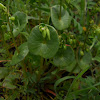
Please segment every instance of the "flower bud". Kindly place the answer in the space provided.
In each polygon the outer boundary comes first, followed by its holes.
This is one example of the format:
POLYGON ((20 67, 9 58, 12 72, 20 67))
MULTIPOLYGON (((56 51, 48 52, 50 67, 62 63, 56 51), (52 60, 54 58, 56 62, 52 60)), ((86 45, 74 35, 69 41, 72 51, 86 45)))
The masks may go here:
POLYGON ((12 16, 8 18, 11 20, 12 21, 16 20, 15 19, 15 17, 12 16))
POLYGON ((1 28, 4 29, 8 27, 6 25, 2 25, 1 28))
POLYGON ((50 39, 50 32, 48 28, 46 30, 49 41, 50 39))

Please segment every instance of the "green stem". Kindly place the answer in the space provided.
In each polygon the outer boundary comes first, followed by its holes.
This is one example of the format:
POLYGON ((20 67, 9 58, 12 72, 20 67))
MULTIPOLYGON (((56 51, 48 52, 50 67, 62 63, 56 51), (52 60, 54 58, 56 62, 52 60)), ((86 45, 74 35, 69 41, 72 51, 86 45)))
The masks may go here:
POLYGON ((55 68, 52 66, 51 67, 51 68, 48 72, 44 73, 43 77, 44 76, 48 75, 47 74, 52 72, 55 68))
POLYGON ((90 28, 86 31, 88 32, 84 32, 85 36, 85 39, 83 49, 85 49, 87 40, 88 40, 89 32, 90 28))
MULTIPOLYGON (((26 71, 27 73, 27 68, 25 62, 25 57, 21 62, 23 74, 23 76, 24 80, 27 76, 26 71)), ((27 81, 24 81, 24 86, 27 87, 28 83, 27 81)))
MULTIPOLYGON (((41 9, 39 12, 39 21, 41 24, 41 9)), ((41 8, 41 0, 39 0, 39 8, 41 8)))
POLYGON ((17 45, 15 41, 15 39, 13 35, 13 30, 10 24, 9 17, 9 6, 8 8, 8 12, 7 17, 8 23, 10 30, 12 39, 15 47, 18 53, 19 53, 19 51, 17 45))
POLYGON ((20 35, 20 39, 21 45, 23 43, 22 40, 23 42, 22 38, 22 34, 20 35))
POLYGON ((60 0, 60 13, 59 20, 61 20, 61 9, 62 1, 60 0))
POLYGON ((50 15, 49 15, 47 19, 47 22, 46 22, 49 26, 50 15))
POLYGON ((7 56, 10 56, 10 53, 7 47, 7 44, 4 38, 4 30, 2 29, 3 34, 2 35, 3 39, 2 37, 3 44, 3 48, 4 46, 7 52, 7 56))
POLYGON ((14 45, 18 53, 19 53, 19 52, 15 39, 13 35, 12 30, 11 33, 14 45))
POLYGON ((38 74, 37 79, 38 83, 40 81, 41 75, 43 72, 43 60, 44 60, 42 56, 41 58, 41 62, 39 63, 41 63, 38 74))

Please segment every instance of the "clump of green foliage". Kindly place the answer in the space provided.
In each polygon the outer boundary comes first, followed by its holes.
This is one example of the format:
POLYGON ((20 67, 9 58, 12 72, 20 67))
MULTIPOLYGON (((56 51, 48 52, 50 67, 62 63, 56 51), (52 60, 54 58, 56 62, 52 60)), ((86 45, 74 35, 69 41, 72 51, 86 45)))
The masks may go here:
POLYGON ((100 5, 100 0, 2 0, 0 3, 0 99, 3 100, 99 100, 100 96, 100 66, 100 23, 99 19, 100 5))

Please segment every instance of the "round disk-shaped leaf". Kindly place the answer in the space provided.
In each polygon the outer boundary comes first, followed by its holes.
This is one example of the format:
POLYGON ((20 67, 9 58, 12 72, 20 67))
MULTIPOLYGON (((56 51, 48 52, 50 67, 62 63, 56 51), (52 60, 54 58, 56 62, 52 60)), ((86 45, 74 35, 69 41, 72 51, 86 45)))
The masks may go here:
POLYGON ((90 51, 89 52, 85 52, 84 56, 82 58, 79 63, 80 67, 82 70, 88 67, 92 60, 92 55, 90 51))
POLYGON ((57 32, 52 26, 48 25, 46 25, 48 28, 50 32, 50 40, 46 37, 47 38, 43 38, 42 34, 39 29, 39 25, 37 26, 36 26, 33 28, 28 40, 28 45, 29 51, 33 54, 41 56, 45 58, 50 58, 54 56, 58 50, 59 46, 59 41, 57 32))
POLYGON ((54 65, 56 65, 56 66, 64 68, 65 67, 69 67, 70 64, 73 63, 73 62, 75 59, 74 53, 71 47, 67 47, 66 49, 59 49, 53 60, 54 65))
POLYGON ((64 67, 63 70, 67 70, 68 72, 79 73, 81 69, 77 63, 75 59, 68 67, 64 67))
POLYGON ((27 42, 26 42, 22 44, 18 47, 19 52, 19 54, 16 50, 13 57, 12 58, 11 65, 14 65, 18 63, 23 60, 28 53, 29 52, 27 44, 27 42))
POLYGON ((80 70, 80 68, 77 64, 75 57, 74 52, 72 48, 68 46, 66 49, 59 49, 54 58, 53 59, 53 64, 58 67, 60 67, 61 70, 65 70, 69 72, 78 73, 80 70), (76 67, 76 65, 77 65, 77 66, 76 67))
POLYGON ((61 9, 61 16, 60 13, 60 6, 58 5, 56 5, 52 7, 51 10, 51 19, 53 24, 58 30, 62 30, 66 28, 70 25, 71 20, 71 16, 70 18, 68 11, 67 13, 67 9, 66 11, 62 6, 61 9))
POLYGON ((19 11, 17 12, 13 15, 15 18, 14 24, 13 33, 14 37, 15 37, 21 32, 28 22, 28 19, 26 14, 22 12, 19 11))

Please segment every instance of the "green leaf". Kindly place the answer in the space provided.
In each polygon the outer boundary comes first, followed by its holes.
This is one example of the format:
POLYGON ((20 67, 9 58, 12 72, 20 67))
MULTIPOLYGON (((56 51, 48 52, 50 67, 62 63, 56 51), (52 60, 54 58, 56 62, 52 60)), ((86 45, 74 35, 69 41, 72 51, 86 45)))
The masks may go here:
POLYGON ((21 32, 21 33, 28 41, 29 34, 26 32, 21 32))
POLYGON ((79 13, 81 9, 78 1, 74 0, 71 0, 70 4, 74 6, 72 7, 75 7, 78 11, 79 13))
POLYGON ((86 2, 88 1, 84 0, 81 0, 81 11, 86 11, 86 2))
POLYGON ((15 89, 16 87, 16 86, 9 82, 5 82, 4 84, 3 82, 3 87, 10 89, 15 89))
POLYGON ((11 100, 16 100, 17 97, 19 100, 20 96, 20 92, 16 91, 14 91, 12 95, 8 95, 10 96, 6 99, 11 100))
POLYGON ((0 100, 6 100, 2 97, 0 97, 0 100))
POLYGON ((100 95, 97 95, 95 98, 95 100, 99 100, 100 99, 100 95))
POLYGON ((90 45, 90 50, 94 47, 96 42, 97 42, 97 37, 95 37, 97 36, 93 37, 93 41, 91 47, 90 45))
POLYGON ((11 38, 11 34, 7 33, 5 33, 4 36, 5 41, 10 39, 11 38))
POLYGON ((56 67, 57 66, 61 68, 61 70, 65 70, 69 72, 76 73, 80 72, 81 69, 80 68, 78 65, 76 67, 76 62, 77 64, 75 57, 73 49, 70 47, 65 48, 67 49, 59 49, 57 53, 53 59, 53 63, 56 67))
POLYGON ((71 21, 71 17, 70 17, 68 12, 62 7, 61 8, 61 18, 59 17, 60 15, 60 6, 58 5, 56 5, 52 7, 51 10, 51 19, 53 24, 58 30, 62 30, 68 28, 68 26, 69 26, 71 21))
MULTIPOLYGON (((40 20, 39 17, 27 16, 28 21, 29 20, 33 19, 31 20, 36 20, 36 21, 40 20)), ((44 20, 42 17, 41 20, 44 20)))
POLYGON ((96 51, 96 55, 93 59, 92 57, 92 60, 96 60, 96 61, 100 62, 100 42, 98 42, 96 46, 97 52, 96 51))
POLYGON ((84 56, 83 57, 79 63, 81 69, 85 69, 89 64, 92 60, 92 57, 91 52, 85 52, 84 56))
POLYGON ((73 76, 66 76, 62 78, 61 78, 55 82, 54 87, 56 93, 59 99, 60 97, 61 99, 59 100, 63 99, 58 95, 56 89, 59 84, 64 81, 75 77, 73 76))
POLYGON ((28 53, 29 52, 27 44, 27 42, 26 42, 22 44, 18 47, 19 52, 19 54, 16 50, 13 57, 12 56, 12 60, 10 64, 13 65, 14 65, 18 63, 23 60, 28 53))
POLYGON ((29 52, 25 60, 25 61, 29 60, 29 64, 30 62, 32 66, 30 67, 34 68, 40 66, 40 58, 42 57, 35 55, 34 55, 29 52))
POLYGON ((69 97, 70 99, 70 94, 73 87, 77 80, 81 77, 82 77, 82 76, 90 67, 89 65, 88 67, 81 71, 75 78, 70 86, 66 96, 64 99, 65 100, 70 100, 69 97))
POLYGON ((65 68, 69 67, 70 64, 73 63, 73 62, 75 59, 74 53, 71 47, 67 47, 66 49, 59 49, 57 53, 53 59, 53 61, 54 65, 62 68, 67 67, 65 68))
POLYGON ((96 57, 92 58, 92 60, 96 60, 96 61, 100 62, 100 57, 98 56, 94 56, 96 57))
POLYGON ((73 95, 79 94, 85 91, 87 92, 87 90, 96 89, 97 91, 96 86, 99 86, 100 84, 100 82, 99 82, 97 83, 96 84, 83 89, 71 92, 70 95, 75 94, 73 95))
POLYGON ((50 11, 51 10, 47 7, 48 8, 44 7, 46 8, 42 7, 36 7, 39 9, 49 13, 50 11))
POLYGON ((15 18, 14 24, 13 33, 14 37, 16 37, 24 28, 28 22, 28 19, 26 14, 22 12, 19 11, 17 12, 13 15, 15 18))
POLYGON ((49 38, 45 38, 45 40, 42 35, 42 34, 39 29, 39 25, 37 26, 35 26, 32 30, 28 40, 28 46, 29 50, 32 54, 41 56, 45 58, 50 58, 54 56, 58 50, 59 46, 59 41, 57 32, 52 26, 48 25, 46 25, 48 28, 50 32, 50 40, 47 39, 49 38))
POLYGON ((77 64, 76 60, 72 60, 74 61, 68 66, 70 67, 63 68, 69 72, 78 73, 79 73, 81 69, 78 65, 76 67, 76 62, 77 64))
POLYGON ((10 70, 6 67, 0 67, 0 81, 3 77, 4 78, 8 75, 9 71, 10 70))
POLYGON ((11 73, 4 79, 3 83, 3 87, 10 89, 15 89, 16 87, 17 86, 13 85, 13 82, 14 80, 19 78, 19 74, 17 73, 18 74, 14 73, 11 73))

